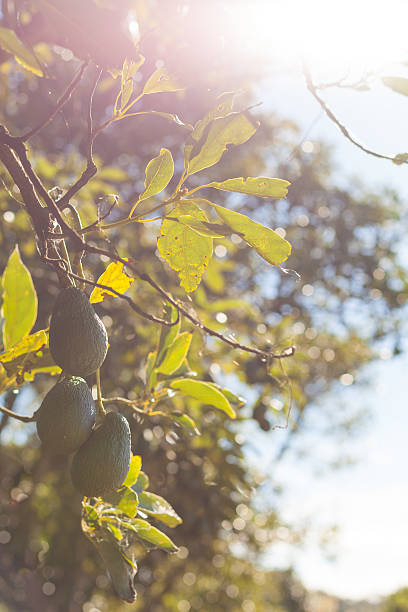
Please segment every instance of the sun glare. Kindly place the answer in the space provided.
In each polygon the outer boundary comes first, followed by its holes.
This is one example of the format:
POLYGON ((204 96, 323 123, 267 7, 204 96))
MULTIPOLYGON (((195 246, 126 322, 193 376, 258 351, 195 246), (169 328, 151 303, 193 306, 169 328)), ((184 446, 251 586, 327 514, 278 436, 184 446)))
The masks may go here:
POLYGON ((378 71, 385 65, 395 61, 408 60, 408 46, 406 34, 406 25, 408 21, 408 2, 404 0, 341 0, 261 0, 250 2, 238 0, 231 10, 231 24, 246 51, 260 58, 265 57, 271 58, 281 66, 290 67, 300 61, 306 61, 312 70, 318 71, 328 77, 339 71, 378 71))

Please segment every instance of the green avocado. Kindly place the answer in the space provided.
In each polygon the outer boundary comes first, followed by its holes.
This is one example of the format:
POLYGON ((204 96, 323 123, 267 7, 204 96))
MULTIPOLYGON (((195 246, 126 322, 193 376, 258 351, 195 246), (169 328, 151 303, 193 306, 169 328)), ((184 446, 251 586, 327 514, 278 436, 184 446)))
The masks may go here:
POLYGON ((129 424, 125 418, 118 413, 110 412, 104 418, 100 426, 96 428, 88 439, 79 449, 74 456, 71 467, 71 475, 73 484, 83 495, 96 497, 105 495, 114 491, 122 485, 129 471, 131 455, 131 440, 129 424))
POLYGON ((58 454, 69 454, 75 451, 88 439, 95 424, 96 412, 95 405, 90 391, 87 384, 82 378, 72 377, 59 382, 48 392, 36 414, 36 420, 37 432, 46 450, 58 454))
POLYGON ((133 582, 137 569, 132 567, 123 557, 116 544, 106 541, 102 541, 94 544, 102 558, 111 578, 115 591, 120 598, 126 602, 133 603, 136 599, 137 595, 133 585, 133 582))
POLYGON ((103 364, 108 348, 108 339, 105 327, 91 305, 85 293, 76 287, 70 287, 62 290, 56 300, 50 322, 49 337, 49 346, 51 354, 56 364, 67 374, 85 377, 93 373, 103 364))

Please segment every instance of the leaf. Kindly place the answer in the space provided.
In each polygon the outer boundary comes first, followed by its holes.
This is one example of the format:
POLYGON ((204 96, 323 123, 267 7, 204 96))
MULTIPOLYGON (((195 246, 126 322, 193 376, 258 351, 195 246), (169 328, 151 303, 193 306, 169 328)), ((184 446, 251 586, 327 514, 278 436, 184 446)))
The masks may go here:
POLYGON ((245 179, 242 177, 229 179, 222 182, 213 182, 208 184, 208 186, 221 190, 233 192, 238 192, 267 198, 282 199, 286 197, 287 193, 287 188, 290 184, 288 181, 276 178, 260 177, 249 177, 245 179))
POLYGON ((140 471, 135 484, 131 487, 139 494, 146 489, 149 485, 149 479, 147 475, 142 471, 140 471))
POLYGON ((37 307, 38 303, 37 296, 30 273, 21 260, 18 246, 16 246, 9 258, 8 262, 2 277, 3 299, 3 303, 2 310, 5 321, 3 327, 3 342, 5 349, 11 348, 25 336, 29 333, 35 322, 37 315, 37 307))
POLYGON ((130 61, 126 58, 123 64, 122 72, 121 85, 121 101, 120 110, 122 111, 127 104, 133 92, 133 78, 137 71, 144 64, 145 58, 140 53, 137 61, 130 61))
MULTIPOLYGON (((97 281, 97 283, 107 286, 122 294, 128 290, 134 279, 130 278, 123 270, 124 266, 123 262, 112 262, 107 268, 97 281)), ((102 302, 105 298, 110 296, 117 297, 106 289, 102 289, 101 287, 94 287, 90 297, 90 303, 95 303, 102 302)))
MULTIPOLYGON (((231 230, 223 225, 202 221, 190 215, 179 215, 176 220, 201 235, 206 236, 213 238, 221 238, 231 234, 231 230)), ((172 220, 172 216, 168 216, 165 218, 172 220)))
POLYGON ((139 495, 139 504, 141 509, 147 514, 162 522, 170 527, 175 527, 183 522, 181 518, 173 508, 165 499, 160 496, 150 492, 144 492, 139 495))
POLYGON ((231 418, 235 418, 236 414, 224 394, 213 385, 207 382, 184 378, 171 382, 171 388, 179 391, 185 395, 195 398, 204 404, 208 404, 217 408, 223 411, 231 418))
POLYGON ((40 64, 33 53, 27 48, 17 36, 13 30, 4 27, 0 27, 0 45, 4 50, 13 55, 18 63, 31 72, 38 76, 43 77, 44 75, 40 64))
POLYGON ((237 145, 242 144, 248 140, 256 131, 259 126, 259 122, 254 122, 247 112, 240 113, 231 113, 227 116, 216 119, 212 122, 204 132, 203 137, 194 146, 190 153, 190 158, 187 164, 187 176, 191 175, 199 171, 212 166, 217 163, 230 145, 237 145))
POLYGON ((228 401, 238 405, 238 407, 242 407, 245 405, 246 401, 245 399, 239 396, 238 396, 228 389, 219 387, 217 386, 222 394, 225 396, 228 401))
POLYGON ((131 458, 130 467, 126 478, 122 486, 128 487, 132 485, 136 482, 141 469, 142 462, 140 456, 134 455, 131 458))
POLYGON ((145 189, 138 199, 139 202, 159 193, 169 184, 174 172, 174 163, 171 153, 168 149, 162 148, 159 155, 151 160, 147 165, 145 173, 145 189))
POLYGON ((107 526, 109 531, 113 534, 114 538, 118 541, 121 541, 123 537, 123 535, 120 529, 111 521, 109 521, 107 526))
POLYGON ((132 489, 130 487, 126 486, 119 503, 117 505, 118 509, 125 514, 131 518, 132 518, 136 515, 138 507, 138 496, 136 492, 132 489))
POLYGON ((48 346, 48 336, 46 330, 40 330, 34 334, 26 336, 12 347, 10 350, 0 354, 0 362, 3 363, 11 362, 18 357, 39 351, 41 349, 48 346))
POLYGON ((188 415, 174 412, 169 415, 171 419, 178 423, 181 426, 188 430, 189 434, 200 436, 201 434, 194 420, 188 415))
POLYGON ((287 259, 291 252, 291 246, 289 242, 284 239, 274 231, 252 220, 246 216, 218 205, 208 202, 215 210, 217 214, 222 220, 228 226, 258 252, 258 254, 270 264, 277 265, 281 263, 287 259))
POLYGON ((185 168, 187 168, 188 162, 191 156, 192 151, 195 145, 202 137, 204 130, 213 120, 224 116, 231 112, 235 93, 231 92, 226 92, 217 97, 217 103, 202 119, 197 121, 191 133, 186 141, 184 149, 184 156, 185 168))
POLYGON ((176 552, 178 549, 170 539, 170 538, 158 529, 149 524, 147 521, 140 519, 134 519, 130 522, 126 522, 126 527, 132 529, 138 536, 140 538, 148 542, 154 546, 161 548, 169 552, 176 552))
MULTIPOLYGON (((161 226, 160 236, 157 242, 159 253, 173 269, 179 272, 180 284, 188 293, 194 291, 200 283, 203 274, 212 256, 213 242, 210 237, 200 235, 195 231, 177 221, 164 219, 161 226)), ((184 200, 171 211, 171 217, 176 218, 180 215, 190 215, 203 221, 207 221, 206 215, 193 200, 184 200)))
POLYGON ((173 342, 177 336, 179 332, 181 323, 181 319, 178 315, 177 309, 174 306, 170 305, 165 307, 165 311, 169 321, 177 321, 174 325, 170 326, 161 325, 161 328, 157 352, 157 358, 156 362, 160 363, 161 360, 166 350, 173 342))
POLYGON ((143 95, 146 95, 154 93, 179 91, 185 89, 182 85, 178 83, 176 79, 169 74, 166 68, 162 67, 157 69, 150 77, 146 83, 143 90, 143 95))
POLYGON ((407 162, 408 160, 408 153, 402 153, 395 155, 393 159, 392 158, 393 163, 397 165, 401 165, 407 162))
POLYGON ((384 85, 390 88, 397 93, 401 94, 408 97, 408 79, 401 77, 392 77, 388 76, 382 78, 384 85))
POLYGON ((167 350, 164 358, 157 370, 159 373, 171 375, 174 372, 179 369, 186 357, 191 344, 192 334, 189 332, 184 332, 178 336, 167 350))

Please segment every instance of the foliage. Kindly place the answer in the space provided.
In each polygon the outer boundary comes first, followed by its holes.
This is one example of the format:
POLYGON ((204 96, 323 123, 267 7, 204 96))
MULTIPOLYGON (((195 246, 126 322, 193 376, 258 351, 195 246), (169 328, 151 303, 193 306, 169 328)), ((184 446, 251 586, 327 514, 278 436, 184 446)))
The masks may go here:
MULTIPOLYGON (((9 59, 2 65, 4 121, 13 137, 53 117, 30 137, 28 158, 38 181, 34 196, 51 216, 50 233, 63 232, 65 240, 47 240, 42 213, 30 209, 31 192, 20 192, 24 207, 11 197, 19 183, 6 164, 0 175, 9 190, 0 199, 4 220, 1 230, 1 269, 7 271, 7 259, 17 241, 39 297, 36 326, 24 324, 0 355, 3 403, 18 414, 53 383, 48 373, 59 373, 48 352, 47 323, 60 284, 70 279, 87 290, 109 332, 110 350, 100 372, 105 405, 121 411, 131 424, 133 457, 127 480, 111 498, 78 499, 67 476, 67 460, 61 457, 50 463, 42 454, 28 424, 24 434, 5 412, 2 422, 0 523, 11 538, 2 566, 1 600, 12 610, 79 609, 87 602, 117 608, 100 568, 101 559, 80 533, 79 522, 91 542, 114 544, 132 578, 138 561, 136 610, 178 610, 179 601, 191 601, 192 609, 238 610, 244 600, 256 610, 273 608, 303 610, 303 592, 292 575, 260 571, 256 564, 261 552, 280 538, 277 501, 262 510, 252 496, 265 476, 247 463, 246 445, 262 441, 272 427, 288 425, 287 437, 276 457, 287 451, 294 431, 299 436, 305 417, 345 373, 357 377, 360 366, 375 357, 375 342, 395 332, 406 285, 391 245, 402 239, 403 227, 395 223, 399 206, 393 195, 352 194, 331 184, 326 149, 309 158, 298 153, 284 163, 299 136, 295 128, 249 109, 249 101, 232 95, 242 84, 227 67, 213 90, 209 86, 218 58, 206 57, 207 65, 192 66, 194 42, 183 33, 183 18, 174 1, 154 12, 154 3, 137 3, 141 28, 153 33, 130 51, 117 24, 127 5, 112 9, 112 3, 53 3, 55 11, 26 7, 28 24, 36 22, 35 34, 21 35, 21 44, 46 44, 46 67, 55 77, 55 99, 64 94, 68 72, 76 85, 63 108, 51 104, 41 80, 9 59), (109 51, 96 26, 94 39, 86 35, 86 24, 106 22, 107 10, 112 27, 109 51), (291 254, 290 265, 301 275, 301 283, 279 268, 291 254), (6 101, 30 96, 18 113, 11 113, 6 101), (75 57, 65 63, 52 45, 69 48, 75 57), (90 109, 89 92, 93 90, 91 137, 84 126, 90 109), (357 306, 367 324, 364 330, 354 313, 357 306), (284 352, 296 339, 297 353, 284 352), (63 209, 67 192, 73 209, 63 209), (41 228, 36 249, 33 229, 41 228), (68 118, 69 138, 60 114, 68 118), (265 159, 273 155, 273 173, 265 159), (249 396, 246 407, 238 393, 249 396), (83 73, 81 60, 91 61, 83 73), (165 66, 155 62, 165 56, 165 66)), ((346 428, 353 414, 339 410, 327 414, 337 429, 346 428)), ((25 164, 24 154, 3 133, 0 151, 4 162, 7 148, 25 164)), ((35 300, 30 290, 23 302, 29 312, 35 300)))

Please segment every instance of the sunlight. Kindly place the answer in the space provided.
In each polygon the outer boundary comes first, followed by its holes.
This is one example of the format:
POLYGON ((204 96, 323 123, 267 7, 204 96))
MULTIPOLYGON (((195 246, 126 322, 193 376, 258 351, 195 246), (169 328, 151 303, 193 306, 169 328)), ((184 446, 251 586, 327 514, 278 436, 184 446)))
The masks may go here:
POLYGON ((232 26, 247 52, 260 58, 268 56, 274 59, 279 66, 286 67, 295 65, 300 61, 306 61, 312 69, 321 72, 326 78, 340 71, 349 71, 356 72, 380 70, 385 64, 407 58, 406 26, 408 15, 408 3, 401 0, 392 0, 388 2, 360 0, 344 0, 340 3, 323 0, 260 0, 255 3, 237 2, 230 14, 232 26))

